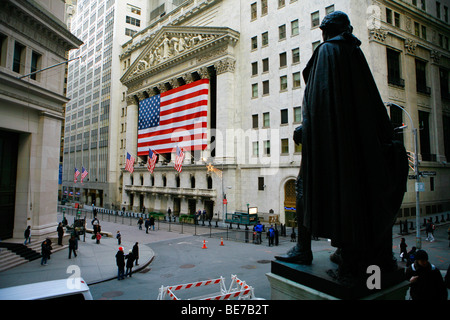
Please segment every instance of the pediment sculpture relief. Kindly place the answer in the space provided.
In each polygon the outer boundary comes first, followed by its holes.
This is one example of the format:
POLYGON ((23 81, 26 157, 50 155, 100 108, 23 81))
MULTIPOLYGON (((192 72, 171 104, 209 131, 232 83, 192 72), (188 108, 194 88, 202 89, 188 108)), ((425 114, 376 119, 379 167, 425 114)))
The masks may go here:
POLYGON ((186 52, 205 42, 209 41, 215 38, 215 35, 201 35, 203 34, 174 36, 167 34, 159 41, 159 43, 151 47, 148 51, 138 62, 134 70, 131 74, 131 76, 136 75, 148 69, 172 58, 178 55, 186 52))

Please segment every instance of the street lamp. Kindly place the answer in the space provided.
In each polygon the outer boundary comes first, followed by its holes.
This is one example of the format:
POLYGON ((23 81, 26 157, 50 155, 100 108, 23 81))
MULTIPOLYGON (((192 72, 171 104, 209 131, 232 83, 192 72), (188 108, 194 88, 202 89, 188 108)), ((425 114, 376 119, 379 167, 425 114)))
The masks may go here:
POLYGON ((400 108, 404 112, 405 112, 409 119, 411 123, 413 136, 414 158, 414 168, 416 183, 415 181, 416 201, 416 248, 421 250, 420 220, 420 190, 421 192, 420 183, 420 174, 419 170, 418 151, 418 141, 417 128, 414 127, 413 121, 409 113, 402 107, 396 104, 391 102, 387 102, 386 105, 390 107, 393 106, 400 108))

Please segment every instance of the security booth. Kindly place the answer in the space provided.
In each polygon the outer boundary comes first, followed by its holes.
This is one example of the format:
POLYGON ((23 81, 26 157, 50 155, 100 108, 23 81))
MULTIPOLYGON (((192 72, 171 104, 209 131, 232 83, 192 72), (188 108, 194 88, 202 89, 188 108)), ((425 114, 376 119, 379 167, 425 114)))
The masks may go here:
POLYGON ((241 212, 227 213, 226 216, 225 222, 230 224, 230 229, 232 229, 232 225, 233 223, 238 225, 238 230, 240 225, 246 225, 246 229, 249 225, 256 225, 258 221, 258 219, 257 208, 249 208, 249 212, 241 212))

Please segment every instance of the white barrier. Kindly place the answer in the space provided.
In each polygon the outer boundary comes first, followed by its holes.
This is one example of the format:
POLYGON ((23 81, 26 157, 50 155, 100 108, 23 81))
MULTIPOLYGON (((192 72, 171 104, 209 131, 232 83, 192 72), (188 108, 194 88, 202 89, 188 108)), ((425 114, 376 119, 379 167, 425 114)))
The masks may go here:
POLYGON ((231 275, 232 281, 228 290, 226 288, 225 283, 225 279, 222 277, 216 279, 184 284, 168 286, 161 286, 157 300, 165 300, 167 296, 170 300, 181 300, 175 295, 174 291, 195 288, 216 284, 220 284, 220 292, 210 296, 187 299, 190 300, 225 300, 234 299, 238 298, 239 300, 246 299, 255 299, 253 288, 245 283, 245 281, 238 279, 236 275, 231 275))

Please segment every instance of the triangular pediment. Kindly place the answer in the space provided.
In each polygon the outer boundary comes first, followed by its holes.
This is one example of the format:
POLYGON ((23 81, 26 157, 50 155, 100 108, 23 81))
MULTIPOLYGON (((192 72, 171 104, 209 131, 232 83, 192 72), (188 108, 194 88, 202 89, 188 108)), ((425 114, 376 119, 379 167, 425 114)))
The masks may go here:
POLYGON ((192 55, 210 47, 216 42, 220 42, 225 40, 234 43, 239 39, 239 33, 229 28, 209 27, 165 26, 161 28, 147 45, 121 78, 121 82, 125 84, 138 80, 156 71, 160 68, 175 63, 192 55))

